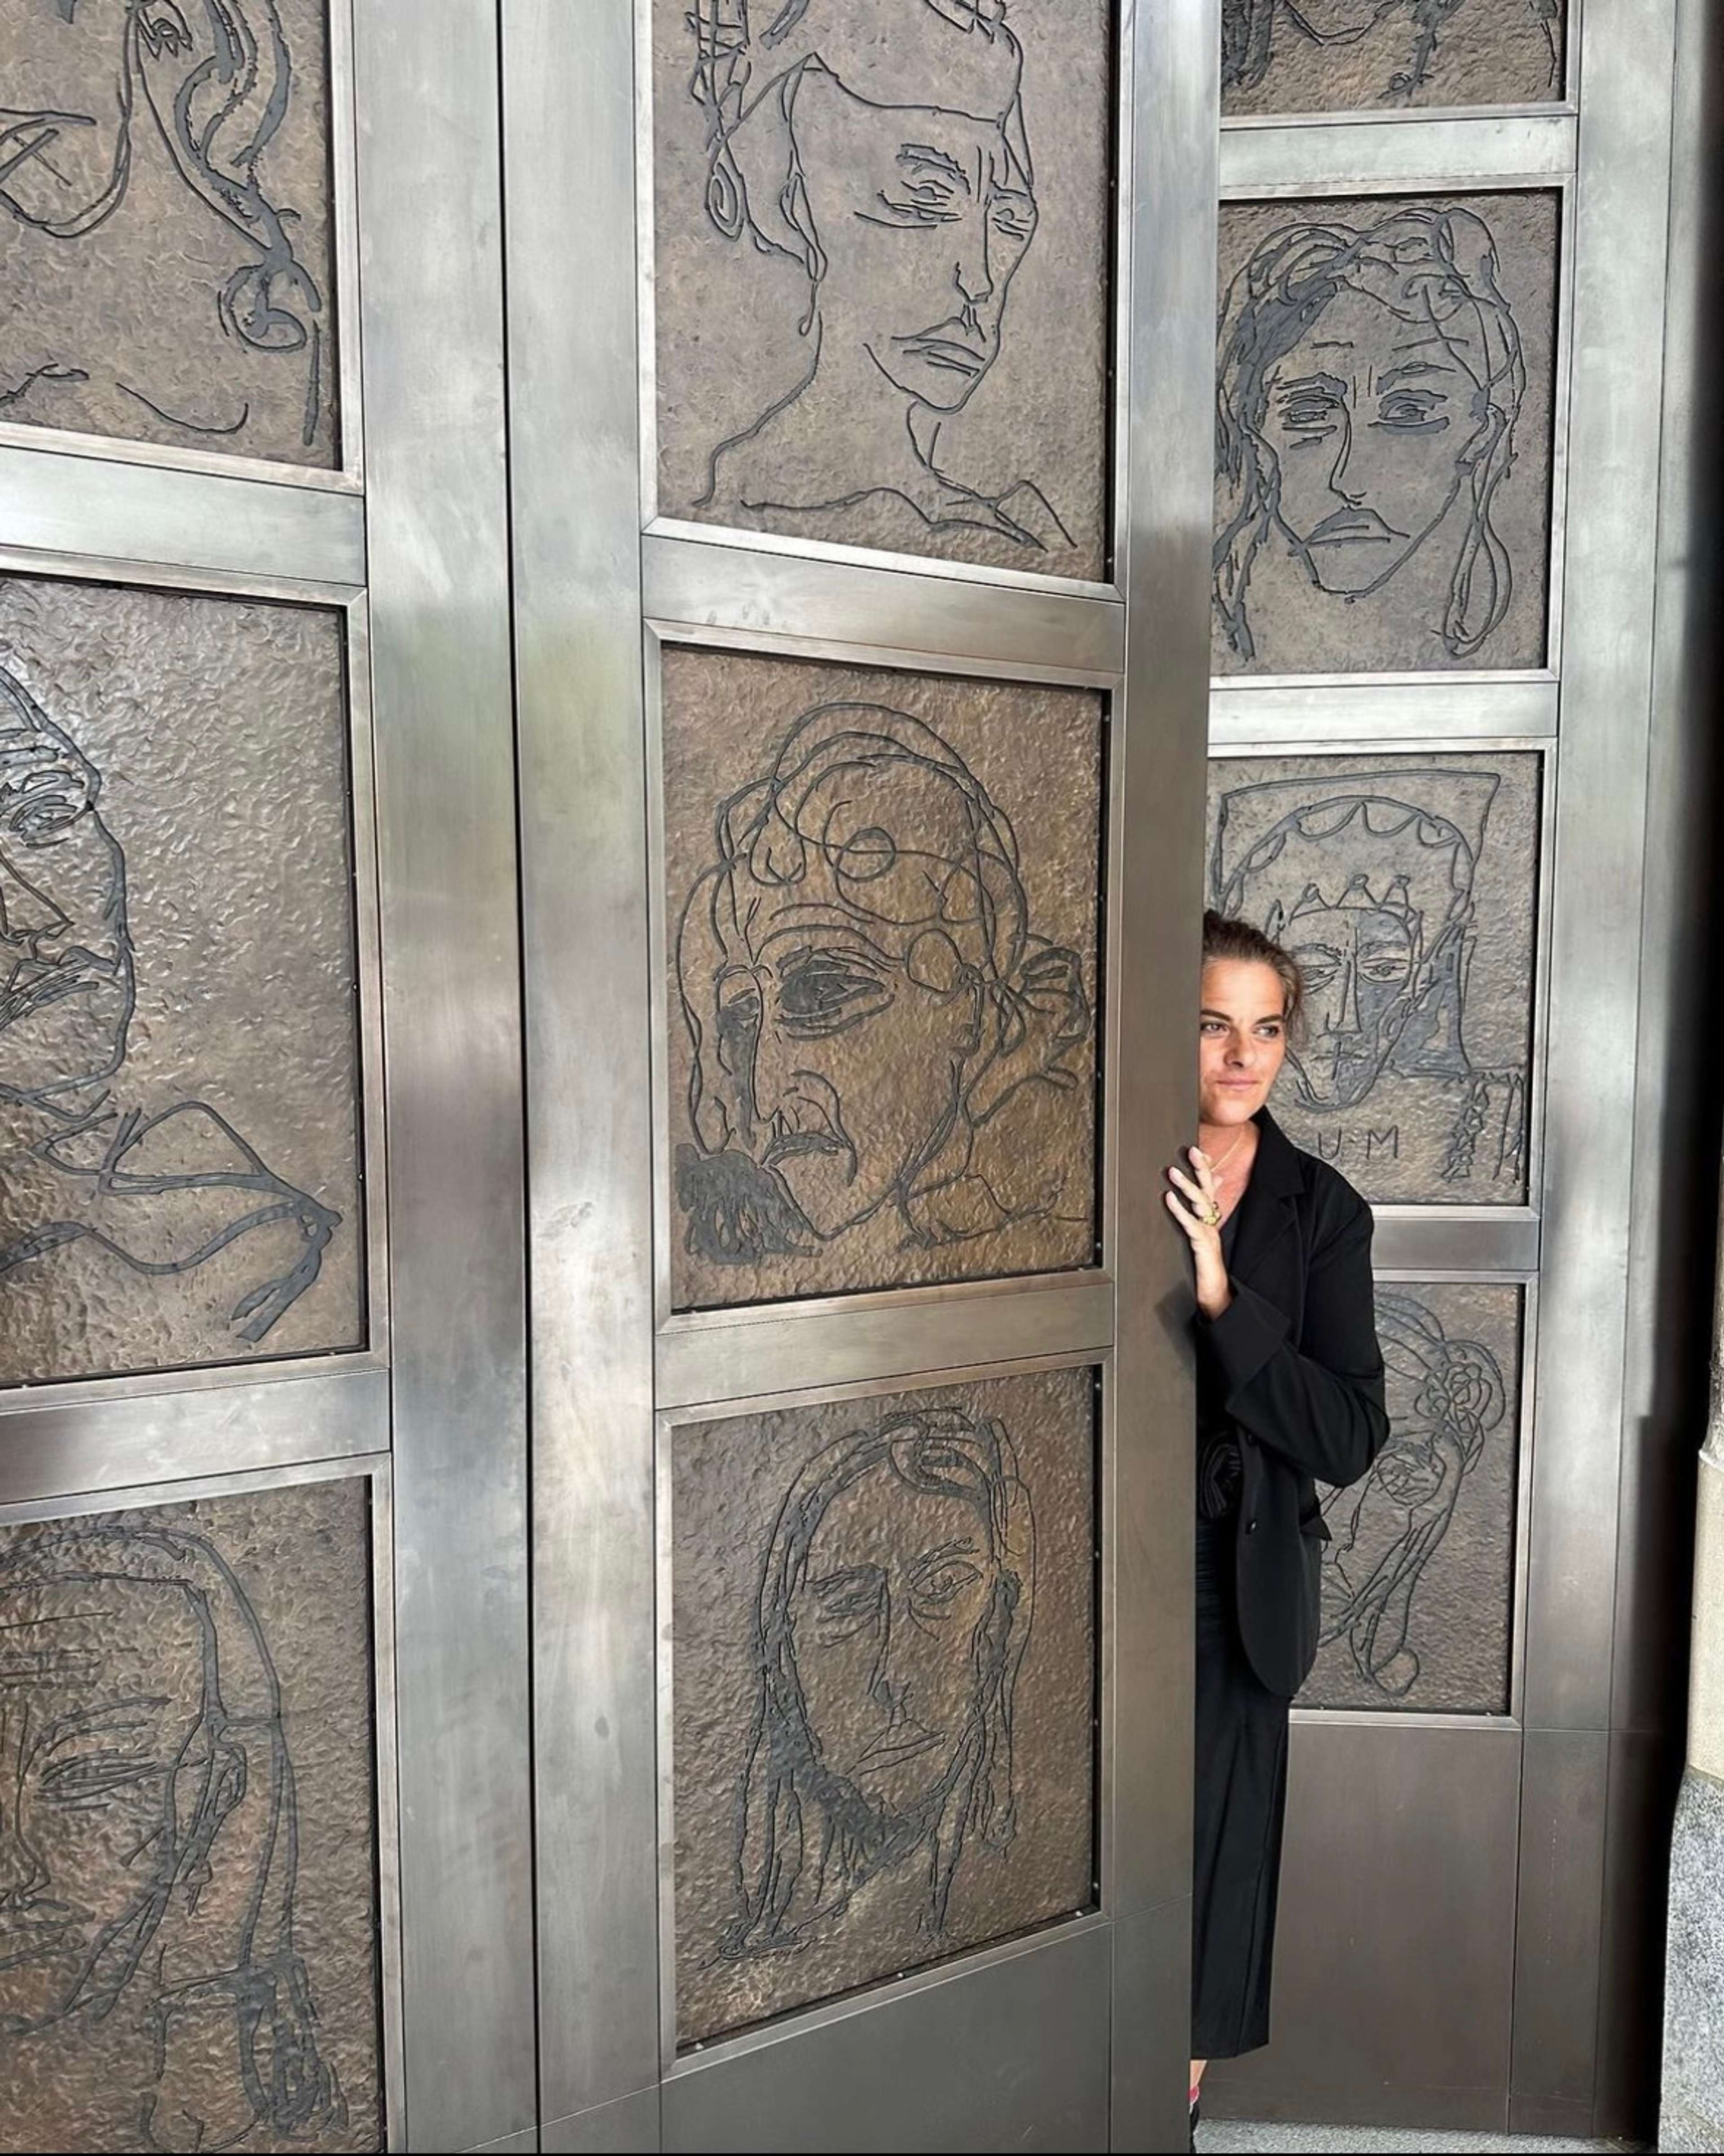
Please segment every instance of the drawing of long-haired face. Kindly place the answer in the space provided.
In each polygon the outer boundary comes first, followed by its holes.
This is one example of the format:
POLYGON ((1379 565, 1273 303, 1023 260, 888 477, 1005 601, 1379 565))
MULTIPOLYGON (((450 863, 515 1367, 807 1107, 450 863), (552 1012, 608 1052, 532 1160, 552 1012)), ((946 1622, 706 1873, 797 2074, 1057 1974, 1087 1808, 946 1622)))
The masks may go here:
POLYGON ((1256 553, 1275 534, 1318 588, 1348 599, 1378 592, 1455 512, 1459 521, 1441 634, 1452 656, 1474 653, 1502 620, 1511 598, 1511 563, 1492 518, 1496 495, 1512 463, 1512 434, 1526 383, 1519 332, 1501 290, 1490 228, 1470 211, 1401 208, 1376 225, 1297 224, 1271 235, 1234 278, 1222 307, 1218 389, 1218 455, 1228 515, 1215 547, 1214 604, 1232 649, 1252 655, 1248 589, 1256 553))
POLYGON ((231 244, 233 264, 207 321, 209 333, 256 351, 306 355, 310 371, 305 440, 316 437, 321 293, 295 248, 293 213, 272 199, 257 166, 285 121, 294 89, 292 67, 275 0, 13 0, 27 18, 6 38, 0 61, 0 211, 47 239, 74 244, 95 234, 125 202, 145 139, 159 140, 184 187, 201 201, 231 244))
POLYGON ((753 1634, 759 1697, 742 1780, 738 1857, 744 1906, 721 1949, 730 1956, 797 1944, 811 1922, 841 1909, 864 1880, 932 1840, 927 1924, 941 1929, 953 1871, 969 1833, 1002 1848, 1015 1833, 1011 1755, 1012 1698, 1030 1629, 1034 1578, 1032 1515, 1003 1427, 946 1408, 897 1414, 828 1448, 808 1464, 783 1501, 761 1573, 753 1634))
MULTIPOLYGON (((1399 67, 1380 86, 1380 95, 1403 97, 1422 86, 1445 31, 1469 0, 1223 0, 1223 90, 1252 89, 1263 81, 1273 62, 1278 39, 1344 49, 1362 42, 1377 26, 1398 17, 1404 21, 1408 34, 1399 67)), ((1549 89, 1555 86, 1558 42, 1556 27, 1557 0, 1523 0, 1525 16, 1542 30, 1550 56, 1549 89)), ((1496 0, 1499 12, 1512 0, 1496 0)))
POLYGON ((708 213, 719 232, 798 261, 809 280, 805 331, 817 339, 817 355, 865 355, 875 371, 916 403, 947 413, 963 406, 998 354, 1008 286, 1036 228, 1034 179, 1018 92, 1022 53, 1005 20, 1004 0, 902 0, 844 17, 822 0, 787 8, 763 28, 752 23, 747 0, 696 0, 694 94, 706 114, 710 165, 708 213))
POLYGON ((124 857, 97 810, 100 774, 13 675, 0 667, 0 1100, 46 1105, 113 1075, 123 1060, 132 1002, 132 960, 126 916, 124 857))
POLYGON ((1352 780, 1276 782, 1225 798, 1218 829, 1213 881, 1219 906, 1258 924, 1298 958, 1307 992, 1298 1036, 1289 1046, 1288 1063, 1299 1104, 1317 1112, 1347 1110, 1367 1099, 1387 1066, 1411 1075, 1460 1076, 1470 1068, 1460 1028, 1477 857, 1496 779, 1485 773, 1365 773, 1352 780))
POLYGON ((1507 1396, 1501 1370, 1491 1350, 1476 1341, 1450 1339, 1432 1312, 1409 1296, 1379 1290, 1376 1305, 1377 1326, 1385 1363, 1390 1439, 1362 1483, 1332 1495, 1325 1506, 1333 1538, 1325 1551, 1322 1589, 1325 1639, 1349 1635, 1357 1667, 1381 1689, 1396 1695, 1406 1692, 1419 1674, 1419 1656, 1408 1645, 1412 1599, 1419 1576, 1448 1532, 1465 1475, 1476 1465, 1488 1437, 1505 1419, 1507 1396))
POLYGON ((718 860, 692 891, 678 937, 678 980, 692 1049, 690 1118, 713 1174, 703 1199, 685 1191, 689 1206, 723 1206, 734 1183, 752 1208, 829 1239, 895 1203, 911 1219, 916 1199, 977 1167, 978 1131, 1019 1086, 1033 1079, 1073 1085, 1062 1061, 1089 1035, 1091 1020, 1077 956, 1033 937, 1012 825, 957 754, 918 719, 876 706, 839 703, 808 711, 790 732, 770 773, 723 803, 716 824, 718 860))
POLYGON ((151 2030, 159 2068, 153 2103, 170 2138, 149 2145, 221 2147, 261 2118, 279 2130, 302 2130, 337 2115, 340 2093, 316 2049, 312 2008, 290 1931, 295 1852, 293 1785, 275 1676, 251 1604, 225 1563, 201 1537, 162 1529, 74 1526, 24 1542, 0 1557, 0 2033, 20 2039, 77 2015, 90 2027, 141 2022, 151 2030))

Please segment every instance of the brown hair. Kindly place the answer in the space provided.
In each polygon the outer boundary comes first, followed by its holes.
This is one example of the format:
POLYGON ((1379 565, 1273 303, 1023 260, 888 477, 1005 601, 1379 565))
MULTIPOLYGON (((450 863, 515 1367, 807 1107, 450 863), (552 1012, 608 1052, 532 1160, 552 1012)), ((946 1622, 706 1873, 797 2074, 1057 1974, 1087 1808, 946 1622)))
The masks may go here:
POLYGON ((1210 909, 1203 916, 1202 960, 1205 965, 1216 961, 1234 961, 1266 965, 1281 983, 1284 991, 1284 1020, 1290 1034, 1296 1028, 1302 1011, 1306 988, 1298 962, 1288 951, 1246 920, 1226 917, 1210 909))

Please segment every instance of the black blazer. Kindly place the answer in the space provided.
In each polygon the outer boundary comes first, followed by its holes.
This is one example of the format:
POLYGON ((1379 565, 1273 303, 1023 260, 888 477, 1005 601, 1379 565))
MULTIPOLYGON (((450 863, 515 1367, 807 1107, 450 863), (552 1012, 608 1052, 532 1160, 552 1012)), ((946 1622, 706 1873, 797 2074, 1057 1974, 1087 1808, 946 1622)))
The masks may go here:
POLYGON ((1388 1436, 1382 1357, 1374 1327, 1371 1209, 1337 1170, 1293 1147, 1265 1109, 1255 1117, 1260 1136, 1251 1179, 1239 1209, 1229 1272, 1234 1300, 1213 1322, 1197 1318, 1201 1382, 1232 1423, 1241 1456, 1236 1572, 1239 1630, 1253 1670, 1268 1690, 1290 1699, 1308 1676, 1318 1645, 1321 1546, 1328 1537, 1315 1481, 1343 1487, 1363 1476, 1388 1436))

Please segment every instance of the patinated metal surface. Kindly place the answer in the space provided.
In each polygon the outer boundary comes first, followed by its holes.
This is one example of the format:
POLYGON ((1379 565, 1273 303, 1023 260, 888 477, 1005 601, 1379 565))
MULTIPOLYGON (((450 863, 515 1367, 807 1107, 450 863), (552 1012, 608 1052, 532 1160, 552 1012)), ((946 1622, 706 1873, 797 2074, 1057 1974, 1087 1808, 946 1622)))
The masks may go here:
POLYGON ((331 185, 329 39, 325 0, 145 0, 77 8, 55 0, 14 0, 0 21, 0 93, 7 134, 0 167, 0 285, 8 300, 0 333, 0 420, 327 467, 337 460, 331 185))
POLYGON ((1327 110, 1516 105, 1560 98, 1566 18, 1565 0, 1222 0, 1223 110, 1230 115, 1327 110))
POLYGON ((1095 1250, 1095 1010, 1103 701, 1097 692, 859 669, 671 647, 663 655, 674 1301, 679 1308, 1080 1266, 1095 1250))
POLYGON ((1111 8, 1096 0, 818 0, 788 18, 741 0, 660 0, 654 10, 655 305, 659 513, 844 543, 1085 578, 1103 574, 1107 553, 1107 360, 1110 333, 1111 8))
POLYGON ((18 578, 0 583, 0 1378, 9 1382, 173 1367, 357 1345, 362 1338, 354 939, 341 619, 327 611, 18 578))
POLYGON ((1308 999, 1270 1103, 1294 1142, 1335 1164, 1373 1201, 1442 1204, 1518 1203, 1524 1200, 1540 824, 1540 758, 1527 752, 1471 756, 1216 759, 1210 764, 1209 905, 1266 931, 1301 961, 1308 999))
POLYGON ((1321 1493, 1331 1539, 1321 1552, 1322 1645, 1299 1703, 1328 1707, 1501 1713, 1508 1712, 1518 1452, 1521 1291, 1511 1285, 1379 1282, 1376 1319, 1386 1366, 1391 1437, 1367 1476, 1348 1490, 1321 1493))
POLYGON ((1221 214, 1213 665, 1220 674, 1537 667, 1545 660, 1559 203, 1555 194, 1529 191, 1426 198, 1373 198, 1224 205, 1221 214))
POLYGON ((696 2041, 1017 1933, 1092 1903, 1096 1496, 1094 1376, 1083 1368, 788 1409, 682 1428, 671 1434, 677 2031, 680 2042, 696 2041))
POLYGON ((381 2146, 367 1486, 357 1479, 0 1529, 0 2147, 8 2150, 366 2150, 381 2146))

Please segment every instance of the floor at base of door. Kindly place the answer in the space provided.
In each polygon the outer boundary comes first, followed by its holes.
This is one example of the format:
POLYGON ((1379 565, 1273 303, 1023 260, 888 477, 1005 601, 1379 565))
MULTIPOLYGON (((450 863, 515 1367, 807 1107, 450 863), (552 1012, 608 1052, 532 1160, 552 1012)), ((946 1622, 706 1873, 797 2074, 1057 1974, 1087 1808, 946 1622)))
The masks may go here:
POLYGON ((1205 2122, 1198 2128, 1197 2140, 1201 2156, 1246 2156, 1248 2152, 1431 2152, 1431 2156, 1630 2156, 1644 2144, 1621 2140, 1590 2140, 1556 2137, 1439 2133, 1423 2130, 1233 2121, 1205 2122))

